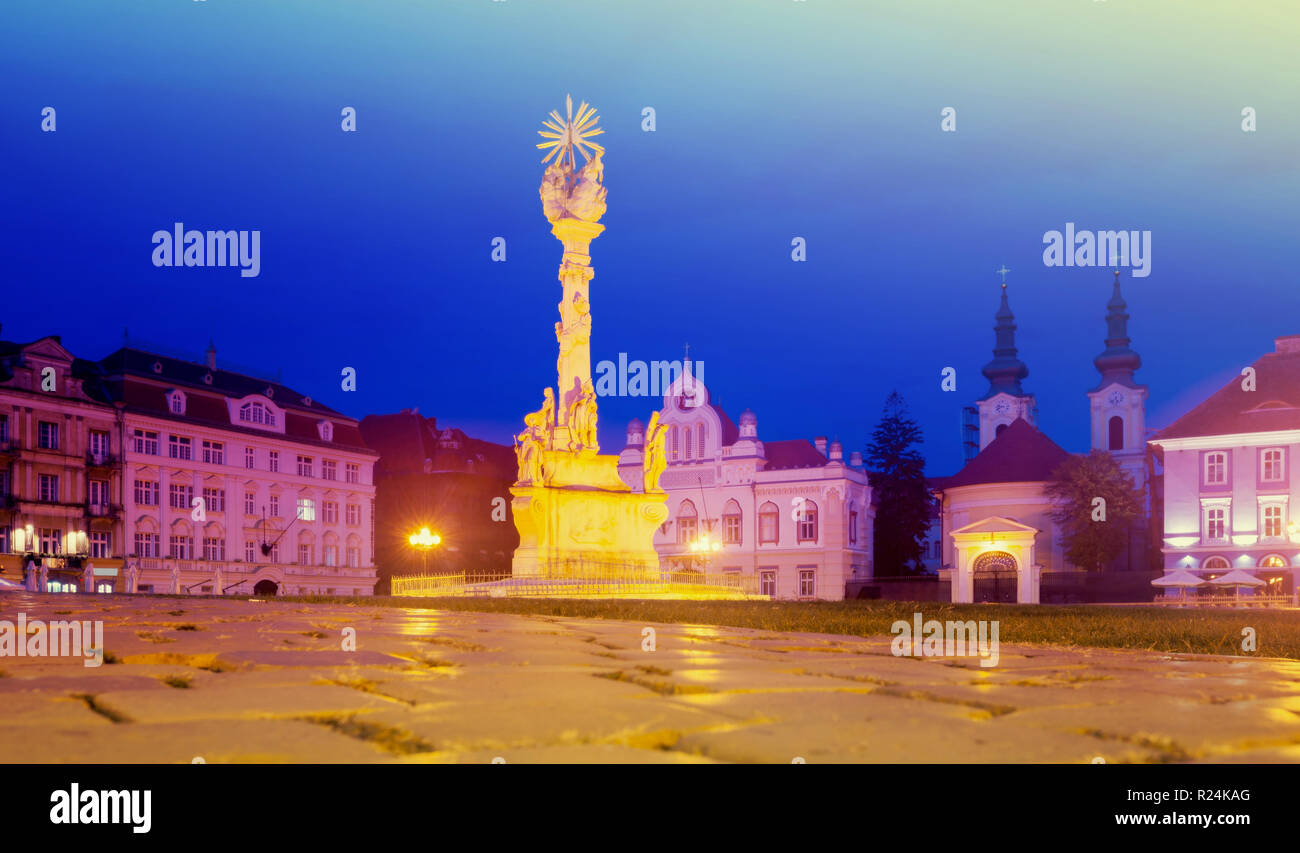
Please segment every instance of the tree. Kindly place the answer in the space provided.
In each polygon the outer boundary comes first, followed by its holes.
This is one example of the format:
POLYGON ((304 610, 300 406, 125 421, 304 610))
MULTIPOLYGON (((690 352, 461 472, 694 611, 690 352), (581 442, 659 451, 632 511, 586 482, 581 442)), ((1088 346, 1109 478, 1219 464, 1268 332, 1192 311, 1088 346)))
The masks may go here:
POLYGON ((1118 557, 1128 545, 1132 524, 1141 514, 1141 497, 1130 476, 1125 473, 1107 451, 1094 450, 1085 456, 1071 456, 1056 469, 1046 491, 1053 502, 1052 518, 1061 527, 1066 559, 1075 566, 1094 571, 1103 569, 1118 557))
POLYGON ((877 504, 874 528, 874 573, 881 576, 900 575, 922 570, 923 551, 922 540, 926 538, 930 523, 931 499, 924 474, 925 460, 915 446, 924 442, 918 423, 910 418, 903 398, 894 390, 886 401, 881 420, 874 430, 866 451, 867 468, 871 471, 870 481, 877 504))

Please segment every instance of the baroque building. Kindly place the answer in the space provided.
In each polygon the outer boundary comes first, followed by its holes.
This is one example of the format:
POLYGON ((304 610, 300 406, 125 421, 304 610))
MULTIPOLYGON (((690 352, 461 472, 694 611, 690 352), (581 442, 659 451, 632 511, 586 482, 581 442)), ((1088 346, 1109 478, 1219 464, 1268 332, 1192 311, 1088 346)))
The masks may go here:
MULTIPOLYGON (((759 438, 757 417, 746 409, 737 426, 712 397, 702 381, 693 377, 688 361, 665 395, 657 420, 665 429, 667 467, 658 482, 668 495, 668 518, 655 532, 654 545, 666 570, 739 575, 750 591, 780 599, 843 599, 848 582, 870 580, 874 512, 868 478, 858 453, 846 462, 839 441, 828 444, 826 438, 764 441, 759 438)), ((636 419, 628 427, 626 445, 619 458, 620 473, 632 488, 640 488, 645 429, 636 419)))

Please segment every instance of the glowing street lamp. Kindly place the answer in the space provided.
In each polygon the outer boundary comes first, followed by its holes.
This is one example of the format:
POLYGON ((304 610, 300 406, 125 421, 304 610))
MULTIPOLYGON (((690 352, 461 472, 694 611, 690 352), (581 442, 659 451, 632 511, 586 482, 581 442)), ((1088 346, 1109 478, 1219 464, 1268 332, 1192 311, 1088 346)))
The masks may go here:
POLYGON ((421 551, 423 560, 423 570, 427 575, 427 562, 429 552, 440 544, 442 540, 440 535, 432 532, 427 526, 421 528, 418 532, 410 534, 408 541, 411 546, 421 551))

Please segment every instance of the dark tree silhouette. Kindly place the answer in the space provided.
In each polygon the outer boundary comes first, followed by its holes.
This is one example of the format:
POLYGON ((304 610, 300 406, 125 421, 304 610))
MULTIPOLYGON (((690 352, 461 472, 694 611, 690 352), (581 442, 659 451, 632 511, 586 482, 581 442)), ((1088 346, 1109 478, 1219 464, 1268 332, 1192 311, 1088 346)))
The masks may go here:
POLYGON ((874 430, 866 451, 866 461, 877 506, 874 524, 874 573, 879 576, 894 576, 918 572, 923 568, 923 540, 928 534, 931 501, 924 474, 924 459, 915 446, 924 442, 918 423, 910 418, 904 399, 894 390, 886 401, 881 420, 874 430))
POLYGON ((1071 456, 1057 468, 1046 490, 1053 503, 1052 518, 1061 527, 1065 556, 1070 563, 1086 570, 1095 571, 1103 569, 1119 556, 1127 546, 1131 525, 1141 512, 1141 498, 1132 480, 1106 451, 1094 450, 1086 456, 1071 456))

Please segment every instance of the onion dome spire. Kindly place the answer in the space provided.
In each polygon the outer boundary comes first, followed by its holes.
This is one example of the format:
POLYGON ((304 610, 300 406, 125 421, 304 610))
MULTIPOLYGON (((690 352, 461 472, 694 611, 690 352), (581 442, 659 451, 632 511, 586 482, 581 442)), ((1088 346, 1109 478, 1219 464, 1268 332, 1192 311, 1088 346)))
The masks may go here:
POLYGON ((1141 365, 1141 359, 1138 353, 1131 348, 1127 330, 1127 306, 1121 292, 1120 272, 1115 270, 1112 296, 1107 305, 1107 337, 1105 341, 1106 349, 1094 358, 1094 365, 1103 376, 1099 388, 1115 382, 1131 386, 1136 384, 1132 375, 1141 365))
POLYGON ((1001 305, 996 314, 994 357, 981 371, 991 383, 985 398, 1004 392, 1016 396, 1026 396, 1020 384, 1029 374, 1028 367, 1019 359, 1015 341, 1016 325, 1014 315, 1009 305, 1006 284, 1004 280, 1001 286, 1001 305))

